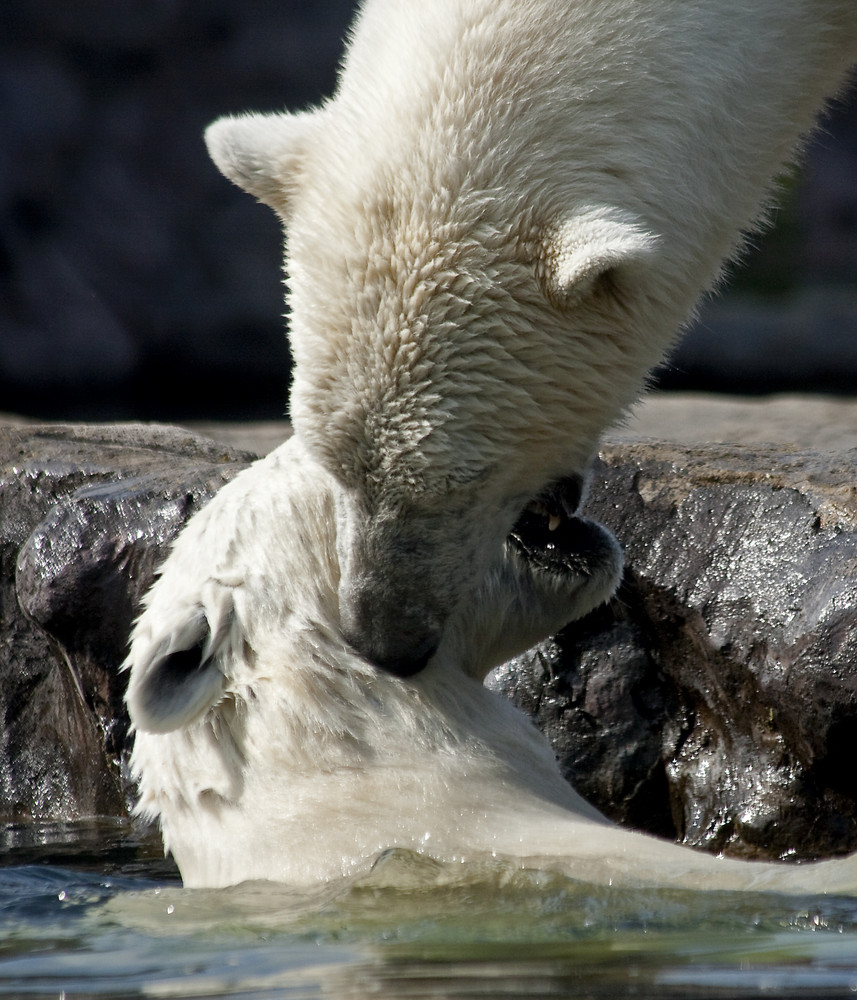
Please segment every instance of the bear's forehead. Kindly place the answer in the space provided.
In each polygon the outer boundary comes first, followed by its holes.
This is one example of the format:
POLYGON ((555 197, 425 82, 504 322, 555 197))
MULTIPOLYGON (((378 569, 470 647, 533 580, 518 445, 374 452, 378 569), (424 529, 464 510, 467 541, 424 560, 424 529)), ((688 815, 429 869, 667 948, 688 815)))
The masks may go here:
POLYGON ((518 380, 509 382, 509 373, 524 366, 494 349, 476 364, 472 352, 436 352, 400 347, 393 352, 398 361, 392 365, 375 365, 384 352, 372 349, 364 354, 353 346, 347 357, 337 357, 329 371, 314 367, 298 367, 293 388, 292 414, 295 425, 325 467, 347 485, 384 496, 444 496, 497 479, 515 481, 545 466, 567 471, 561 457, 568 448, 558 430, 561 413, 567 413, 566 393, 556 384, 550 391, 526 370, 518 380))
POLYGON ((386 483, 385 489, 439 494, 523 462, 528 471, 543 465, 565 472, 559 427, 569 414, 569 385, 574 384, 579 360, 569 348, 569 319, 548 300, 538 276, 544 253, 544 224, 536 210, 506 197, 504 205, 472 177, 442 189, 417 187, 418 195, 382 185, 370 200, 363 184, 356 194, 361 208, 337 200, 301 207, 290 227, 287 256, 294 369, 291 411, 295 425, 314 445, 330 472, 353 481, 386 483))
POLYGON ((292 343, 296 363, 292 402, 293 419, 324 439, 324 451, 355 470, 355 475, 411 479, 411 485, 470 480, 507 455, 512 441, 538 420, 538 401, 533 395, 555 366, 556 347, 548 333, 534 343, 531 327, 538 319, 532 309, 532 268, 509 251, 504 253, 468 245, 452 245, 436 237, 421 247, 410 241, 367 250, 362 259, 347 266, 335 294, 307 296, 299 286, 294 293, 292 343))

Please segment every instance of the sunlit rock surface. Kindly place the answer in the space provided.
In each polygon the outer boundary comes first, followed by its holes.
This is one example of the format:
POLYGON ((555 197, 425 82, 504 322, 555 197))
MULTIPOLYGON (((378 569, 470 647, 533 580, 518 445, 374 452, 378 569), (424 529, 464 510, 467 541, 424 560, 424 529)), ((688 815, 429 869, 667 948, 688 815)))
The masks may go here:
MULTIPOLYGON (((533 715, 552 740, 567 776, 607 813, 622 822, 715 851, 755 857, 811 856, 857 849, 857 774, 851 765, 857 728, 857 449, 805 454, 785 447, 670 444, 616 439, 602 450, 586 505, 587 512, 611 527, 626 549, 627 579, 612 604, 498 671, 490 681, 533 715)), ((174 428, 144 425, 0 427, 0 702, 4 721, 0 746, 0 822, 123 814, 134 796, 122 764, 129 744, 119 670, 135 608, 167 546, 188 516, 251 459, 252 455, 174 428)), ((265 447, 276 442, 276 428, 268 428, 265 447)))

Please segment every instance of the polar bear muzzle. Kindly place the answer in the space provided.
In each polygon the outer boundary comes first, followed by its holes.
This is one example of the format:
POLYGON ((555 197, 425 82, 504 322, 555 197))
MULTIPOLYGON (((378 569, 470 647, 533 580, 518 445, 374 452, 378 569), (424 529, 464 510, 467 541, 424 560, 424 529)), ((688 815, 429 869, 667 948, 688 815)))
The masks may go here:
POLYGON ((349 645, 377 668, 399 677, 413 676, 423 670, 437 650, 442 637, 445 616, 425 601, 423 594, 413 593, 417 588, 405 585, 397 587, 398 599, 386 600, 371 581, 363 580, 361 586, 346 593, 340 592, 340 611, 343 636, 349 645))
POLYGON ((481 662, 496 643, 492 625, 475 626, 473 620, 485 606, 495 607, 494 615, 503 634, 503 651, 513 656, 611 596, 621 574, 622 555, 609 531, 577 514, 583 492, 584 476, 573 474, 545 486, 516 516, 509 511, 509 532, 498 545, 492 522, 477 508, 459 511, 451 526, 447 518, 413 510, 406 515, 369 517, 359 503, 339 502, 338 544, 341 573, 338 592, 341 631, 350 648, 377 668, 399 677, 411 677, 424 669, 441 648, 448 657, 450 633, 475 628, 485 649, 470 649, 465 659, 481 662), (500 597, 492 591, 499 586, 501 592, 515 597, 500 597))

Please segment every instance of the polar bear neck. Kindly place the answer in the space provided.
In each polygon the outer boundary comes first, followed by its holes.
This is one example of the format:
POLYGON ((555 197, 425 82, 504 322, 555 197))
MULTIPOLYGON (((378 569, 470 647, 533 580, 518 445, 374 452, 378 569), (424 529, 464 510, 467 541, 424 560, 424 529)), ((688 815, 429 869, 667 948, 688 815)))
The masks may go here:
POLYGON ((578 815, 598 822, 600 816, 563 781, 548 744, 516 709, 474 681, 430 671, 408 686, 380 677, 382 690, 350 688, 348 694, 315 671, 302 692, 297 684, 260 685, 253 694, 227 698, 204 719, 184 731, 163 735, 139 734, 135 755, 142 772, 140 811, 161 820, 165 844, 176 856, 186 884, 229 884, 249 878, 278 877, 297 883, 348 874, 349 858, 368 866, 377 852, 393 844, 419 849, 447 849, 460 841, 462 828, 491 822, 488 818, 507 809, 513 816, 525 801, 548 810, 576 809, 578 815))

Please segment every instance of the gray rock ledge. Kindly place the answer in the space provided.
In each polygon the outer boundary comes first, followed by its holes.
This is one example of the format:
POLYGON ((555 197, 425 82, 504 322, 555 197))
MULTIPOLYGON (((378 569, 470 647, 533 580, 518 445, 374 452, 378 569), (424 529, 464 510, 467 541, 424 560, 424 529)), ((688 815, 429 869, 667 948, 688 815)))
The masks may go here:
POLYGON ((124 681, 119 672, 136 606, 167 546, 189 515, 253 457, 176 428, 141 425, 27 425, 0 427, 0 712, 0 820, 9 823, 125 814, 132 795, 124 765, 127 752, 127 720, 122 702, 124 681))

